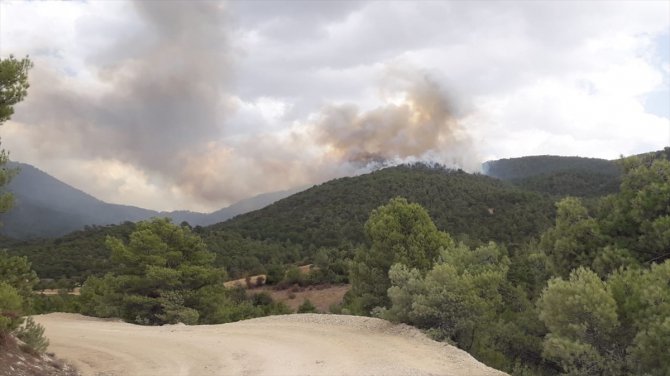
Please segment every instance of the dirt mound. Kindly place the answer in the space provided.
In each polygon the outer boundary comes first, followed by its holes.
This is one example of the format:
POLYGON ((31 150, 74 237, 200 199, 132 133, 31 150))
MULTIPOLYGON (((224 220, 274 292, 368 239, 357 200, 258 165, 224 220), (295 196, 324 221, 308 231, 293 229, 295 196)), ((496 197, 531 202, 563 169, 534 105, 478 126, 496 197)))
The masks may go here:
POLYGON ((14 337, 10 335, 0 336, 0 376, 79 376, 79 374, 73 367, 59 359, 55 358, 52 353, 46 354, 38 354, 27 348, 24 344, 14 337))
POLYGON ((415 329, 404 325, 395 325, 383 320, 363 317, 315 314, 273 316, 220 325, 197 326, 169 325, 158 327, 147 327, 86 317, 74 314, 57 313, 35 317, 36 321, 44 325, 51 344, 51 350, 73 363, 86 375, 198 375, 464 375, 505 375, 478 362, 468 354, 454 347, 431 340, 415 329))

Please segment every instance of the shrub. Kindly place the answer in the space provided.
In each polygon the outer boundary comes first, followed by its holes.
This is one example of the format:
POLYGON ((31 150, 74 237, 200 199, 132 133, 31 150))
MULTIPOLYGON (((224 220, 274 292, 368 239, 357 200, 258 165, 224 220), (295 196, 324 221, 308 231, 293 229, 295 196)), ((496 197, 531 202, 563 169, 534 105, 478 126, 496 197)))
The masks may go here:
POLYGON ((342 314, 343 309, 342 304, 335 303, 329 306, 329 312, 333 314, 342 314))
POLYGON ((20 339, 33 351, 40 353, 44 353, 49 345, 49 341, 44 336, 44 327, 34 321, 32 317, 28 317, 26 320, 24 325, 17 330, 16 335, 20 339))
POLYGON ((298 313, 316 313, 317 311, 316 307, 313 305, 309 299, 306 299, 298 308, 298 313))
POLYGON ((23 305, 23 301, 17 290, 8 284, 0 281, 0 335, 11 331, 17 328, 21 323, 21 310, 23 305))

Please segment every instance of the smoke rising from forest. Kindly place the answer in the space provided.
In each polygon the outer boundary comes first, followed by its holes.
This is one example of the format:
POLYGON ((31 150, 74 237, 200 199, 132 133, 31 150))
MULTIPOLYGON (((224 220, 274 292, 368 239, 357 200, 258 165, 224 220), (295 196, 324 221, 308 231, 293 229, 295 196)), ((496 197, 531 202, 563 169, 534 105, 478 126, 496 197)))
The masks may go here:
POLYGON ((365 172, 377 167, 407 162, 430 161, 467 169, 477 169, 479 162, 467 131, 462 127, 444 90, 432 76, 412 69, 389 69, 381 83, 379 105, 371 109, 361 109, 355 104, 330 104, 314 109, 311 117, 299 119, 280 133, 259 129, 246 136, 228 138, 226 132, 231 126, 230 115, 235 112, 231 83, 235 65, 232 57, 228 11, 223 3, 202 1, 185 6, 179 2, 132 2, 142 38, 128 32, 103 50, 89 56, 102 87, 95 95, 87 94, 60 73, 38 63, 32 78, 34 83, 26 102, 30 111, 19 111, 15 120, 27 126, 15 138, 26 139, 46 160, 75 155, 83 160, 93 160, 91 172, 105 175, 112 168, 118 171, 114 180, 97 178, 101 185, 132 196, 135 187, 122 174, 141 174, 134 180, 154 189, 166 189, 202 207, 217 208, 256 194, 319 183, 333 178, 365 172))
MULTIPOLYGON (((392 164, 402 161, 426 161, 442 163, 452 167, 475 168, 479 163, 469 135, 459 122, 454 109, 446 94, 437 82, 427 74, 405 71, 401 76, 390 77, 390 81, 400 81, 400 89, 401 97, 398 103, 389 103, 371 110, 362 112, 354 105, 330 106, 324 109, 319 123, 316 127, 316 141, 330 149, 333 154, 344 161, 357 165, 380 164, 392 164)), ((385 95, 397 97, 398 93, 390 92, 385 95)))

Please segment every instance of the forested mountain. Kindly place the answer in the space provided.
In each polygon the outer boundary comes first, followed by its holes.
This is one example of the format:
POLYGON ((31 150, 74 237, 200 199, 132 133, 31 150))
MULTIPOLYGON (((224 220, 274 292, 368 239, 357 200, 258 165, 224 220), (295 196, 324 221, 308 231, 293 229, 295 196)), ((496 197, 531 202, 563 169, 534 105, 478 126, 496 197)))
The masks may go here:
POLYGON ((21 163, 9 163, 7 168, 18 168, 19 172, 8 185, 7 190, 13 193, 15 202, 13 209, 0 215, 0 220, 3 224, 0 231, 3 235, 18 238, 51 237, 60 236, 82 228, 87 225, 115 224, 125 221, 136 221, 149 218, 158 214, 157 212, 130 206, 108 204, 93 197, 54 178, 40 170, 30 165, 21 163))
POLYGON ((398 195, 426 207, 438 227, 460 238, 481 241, 517 242, 538 234, 552 223, 554 210, 552 200, 540 194, 523 191, 511 185, 487 176, 420 164, 412 166, 400 166, 383 169, 365 175, 336 179, 291 196, 264 208, 209 227, 208 231, 231 230, 251 238, 262 240, 288 241, 308 247, 337 246, 346 243, 361 243, 365 241, 362 226, 372 210, 398 195))
MULTIPOLYGON (((425 165, 392 167, 359 176, 333 180, 283 199, 264 208, 209 227, 196 227, 195 231, 201 235, 211 251, 217 254, 217 264, 225 266, 233 277, 248 271, 262 270, 269 264, 281 264, 310 259, 320 247, 339 247, 351 251, 356 245, 366 242, 362 227, 372 210, 398 196, 402 196, 427 208, 439 228, 447 231, 457 238, 473 244, 494 240, 514 245, 537 235, 552 224, 555 210, 552 199, 545 195, 523 191, 509 184, 487 176, 425 165)), ((102 273, 107 266, 109 251, 103 243, 107 234, 124 237, 133 230, 133 223, 126 223, 120 226, 92 226, 56 239, 21 241, 7 239, 0 241, 0 248, 8 248, 11 254, 28 256, 40 277, 82 279, 88 275, 102 273)))
POLYGON ((485 174, 502 180, 512 180, 528 178, 533 176, 550 174, 558 172, 569 171, 591 172, 600 174, 613 175, 619 176, 620 172, 614 161, 595 158, 572 157, 543 155, 541 156, 529 156, 517 158, 502 159, 498 160, 485 162, 482 167, 485 174))
MULTIPOLYGON (((670 365, 664 357, 670 335, 667 325, 670 273, 670 216, 670 165, 663 151, 620 160, 621 183, 616 193, 590 200, 573 197, 560 198, 519 188, 511 183, 482 175, 425 164, 391 167, 360 176, 333 180, 286 198, 267 207, 209 227, 172 224, 164 220, 89 228, 60 238, 28 241, 2 240, 0 247, 9 249, 6 265, 30 262, 40 278, 67 278, 61 286, 83 283, 80 297, 35 298, 42 310, 66 309, 102 317, 121 317, 127 321, 148 324, 183 322, 206 324, 231 321, 286 311, 265 297, 246 296, 243 290, 227 289, 221 282, 228 276, 242 277, 257 273, 266 273, 268 283, 289 286, 350 281, 351 288, 340 305, 331 308, 333 312, 376 316, 422 328, 434 338, 456 344, 487 364, 517 375, 555 376, 561 374, 666 375, 670 365), (303 277, 296 265, 309 261, 318 266, 303 277), (28 256, 23 262, 12 255, 28 256)), ((573 187, 582 194, 590 185, 573 187)))
POLYGON ((294 193, 303 188, 265 194, 243 200, 237 203, 209 214, 187 211, 159 212, 126 205, 109 204, 68 185, 32 166, 27 164, 13 162, 8 164, 9 169, 19 168, 19 172, 7 186, 7 190, 14 194, 15 205, 8 213, 0 214, 0 221, 3 225, 0 229, 2 235, 20 239, 62 236, 73 231, 82 229, 86 226, 116 224, 128 221, 137 221, 157 217, 171 217, 175 223, 187 222, 192 225, 208 225, 223 221, 237 215, 261 208, 279 199, 294 193))
POLYGON ((594 158, 551 156, 533 156, 489 161, 483 164, 482 168, 485 174, 507 181, 525 190, 546 193, 553 196, 597 197, 617 192, 620 182, 620 169, 615 161, 594 158))

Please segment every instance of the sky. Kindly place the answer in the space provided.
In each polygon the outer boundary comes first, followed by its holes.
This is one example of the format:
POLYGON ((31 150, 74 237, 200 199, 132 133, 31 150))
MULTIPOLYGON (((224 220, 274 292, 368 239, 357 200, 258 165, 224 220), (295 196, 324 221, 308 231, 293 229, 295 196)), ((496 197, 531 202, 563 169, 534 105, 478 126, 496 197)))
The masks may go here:
POLYGON ((0 128, 1 143, 13 160, 28 163, 104 201, 159 210, 212 211, 257 194, 322 183, 334 178, 362 173, 383 165, 428 161, 476 172, 485 160, 544 154, 608 158, 661 149, 670 144, 670 1, 546 1, 382 1, 238 1, 234 2, 124 1, 1 1, 0 6, 0 57, 29 55, 33 62, 27 99, 15 107, 16 114, 0 128))

